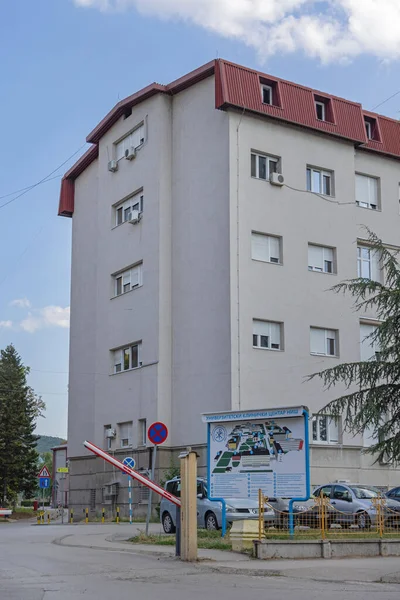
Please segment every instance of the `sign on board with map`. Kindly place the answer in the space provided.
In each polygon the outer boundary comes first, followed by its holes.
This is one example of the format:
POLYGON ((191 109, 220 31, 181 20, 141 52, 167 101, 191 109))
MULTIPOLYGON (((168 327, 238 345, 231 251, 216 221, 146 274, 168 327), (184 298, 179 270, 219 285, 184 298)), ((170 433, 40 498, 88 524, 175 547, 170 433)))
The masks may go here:
POLYGON ((296 408, 207 415, 202 418, 209 426, 208 466, 210 493, 210 498, 257 498, 259 489, 268 497, 303 498, 308 497, 308 440, 306 436, 308 413, 302 406, 296 408))

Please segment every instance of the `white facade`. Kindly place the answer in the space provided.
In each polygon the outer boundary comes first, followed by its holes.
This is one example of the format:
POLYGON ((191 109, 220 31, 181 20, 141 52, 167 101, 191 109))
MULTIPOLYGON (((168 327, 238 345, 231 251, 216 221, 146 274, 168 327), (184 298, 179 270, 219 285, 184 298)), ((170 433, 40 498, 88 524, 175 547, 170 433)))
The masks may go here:
MULTIPOLYGON (((360 262, 357 246, 365 246, 367 226, 390 245, 399 246, 399 161, 358 149, 350 142, 243 111, 215 110, 215 81, 212 75, 171 97, 159 93, 133 107, 131 116, 119 119, 99 141, 99 155, 76 180, 73 236, 68 452, 71 459, 85 456, 82 444, 85 438, 109 450, 131 452, 144 447, 146 427, 153 421, 165 421, 171 433, 166 446, 202 445, 207 435, 200 418, 203 412, 305 405, 314 414, 344 390, 324 392, 320 380, 305 383, 307 375, 344 362, 356 361, 366 354, 361 345, 360 324, 374 325, 374 314, 360 315, 353 311, 351 298, 328 291, 335 283, 357 276, 360 262), (125 135, 135 138, 138 126, 143 134, 134 159, 119 158, 117 172, 108 170, 110 158, 117 159, 125 135), (283 173, 285 186, 272 185, 263 175, 263 164, 255 169, 253 155, 270 157, 269 171, 283 173), (128 222, 137 199, 141 199, 139 222, 128 222), (115 214, 120 206, 128 210, 124 219, 115 214), (375 178, 371 183, 356 174, 375 178), (126 277, 115 287, 121 273, 126 277)), ((342 431, 341 425, 326 417, 311 425, 313 485, 340 478, 390 486, 399 474, 390 466, 377 464, 360 450, 371 442, 342 431)), ((365 255, 373 277, 379 272, 379 261, 365 255)))

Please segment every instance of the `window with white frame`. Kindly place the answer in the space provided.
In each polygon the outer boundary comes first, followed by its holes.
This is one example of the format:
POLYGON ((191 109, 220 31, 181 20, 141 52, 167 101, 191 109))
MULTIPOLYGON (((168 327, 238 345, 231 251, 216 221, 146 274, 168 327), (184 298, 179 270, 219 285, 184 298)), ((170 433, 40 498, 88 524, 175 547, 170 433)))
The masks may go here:
POLYGON ((282 264, 281 247, 281 238, 277 236, 274 236, 252 232, 251 247, 252 245, 252 259, 255 260, 268 262, 276 264, 282 264))
POLYGON ((377 330, 377 325, 364 322, 360 322, 360 361, 369 361, 373 359, 379 360, 380 356, 380 347, 379 342, 374 335, 377 330))
POLYGON ((145 133, 144 124, 142 123, 130 133, 121 140, 115 144, 115 152, 116 160, 119 160, 125 157, 125 150, 128 150, 132 148, 138 148, 144 143, 145 139, 145 133))
POLYGON ((382 278, 382 272, 381 259, 380 254, 367 246, 357 245, 357 263, 358 277, 380 282, 382 278))
POLYGON ((251 175, 252 177, 264 180, 269 181, 272 173, 279 171, 279 158, 252 152, 251 155, 251 175))
POLYGON ((315 104, 317 119, 322 121, 326 121, 326 104, 320 101, 315 101, 315 104))
POLYGON ((271 86, 263 84, 261 87, 262 99, 263 104, 273 105, 273 90, 271 86))
POLYGON ((121 448, 132 447, 132 421, 128 422, 118 424, 118 434, 121 448))
POLYGON ((259 320, 253 320, 253 347, 257 348, 273 350, 282 350, 282 323, 271 322, 259 320))
POLYGON ((141 358, 141 342, 137 342, 126 347, 118 349, 113 351, 114 359, 114 373, 119 373, 130 370, 138 368, 142 365, 141 358))
POLYGON ((333 196, 333 172, 327 171, 312 167, 307 167, 307 190, 311 192, 316 193, 322 194, 328 196, 333 196))
POLYGON ((111 424, 107 425, 105 425, 104 428, 105 446, 106 450, 111 450, 112 448, 112 438, 109 434, 111 429, 111 424))
POLYGON ((146 419, 139 419, 138 422, 138 435, 139 445, 144 446, 146 446, 147 442, 147 423, 146 419))
POLYGON ((337 330, 334 330, 312 327, 310 329, 310 352, 315 355, 330 356, 338 356, 338 334, 337 330))
POLYGON ((378 178, 373 177, 356 173, 355 177, 356 181, 356 204, 360 207, 376 210, 379 208, 379 182, 378 178))
POLYGON ((334 259, 335 253, 333 248, 325 247, 312 244, 308 244, 308 270, 313 271, 331 274, 335 272, 335 263, 334 259))
POLYGON ((114 278, 114 295, 118 296, 128 292, 142 285, 142 263, 141 263, 121 272, 120 272, 113 276, 114 278))
POLYGON ((117 226, 123 223, 131 220, 133 211, 143 212, 144 197, 142 191, 130 197, 124 201, 114 206, 115 216, 115 225, 117 226))
POLYGON ((318 444, 339 444, 339 420, 328 415, 315 415, 312 419, 312 442, 318 444))

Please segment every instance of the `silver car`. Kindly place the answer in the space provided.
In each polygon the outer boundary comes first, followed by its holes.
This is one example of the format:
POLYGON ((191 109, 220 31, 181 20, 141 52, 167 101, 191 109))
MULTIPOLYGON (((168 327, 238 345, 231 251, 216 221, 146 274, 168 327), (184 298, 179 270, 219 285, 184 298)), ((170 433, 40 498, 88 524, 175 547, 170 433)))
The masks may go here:
MULTIPOLYGON (((222 503, 208 500, 207 493, 207 485, 204 479, 199 478, 197 481, 197 515, 198 527, 213 530, 219 529, 222 525, 222 503)), ((228 524, 232 524, 233 521, 251 519, 258 519, 259 513, 258 501, 245 499, 226 498, 226 519, 228 524)), ((162 498, 160 505, 160 519, 166 534, 174 533, 176 529, 176 506, 168 500, 162 498)), ((165 483, 165 489, 170 493, 180 498, 181 483, 180 478, 177 477, 165 483)), ((276 515, 272 509, 267 509, 264 513, 264 520, 268 523, 273 523, 276 515)))
MULTIPOLYGON (((330 499, 331 508, 328 508, 328 524, 339 524, 343 527, 348 527, 352 525, 357 525, 361 529, 368 529, 377 523, 377 510, 373 502, 373 499, 383 495, 379 489, 366 485, 345 483, 330 483, 319 487, 313 492, 314 496, 319 496, 322 494, 330 499)), ((385 526, 390 527, 400 527, 400 504, 394 501, 389 498, 385 498, 384 519, 385 526)))

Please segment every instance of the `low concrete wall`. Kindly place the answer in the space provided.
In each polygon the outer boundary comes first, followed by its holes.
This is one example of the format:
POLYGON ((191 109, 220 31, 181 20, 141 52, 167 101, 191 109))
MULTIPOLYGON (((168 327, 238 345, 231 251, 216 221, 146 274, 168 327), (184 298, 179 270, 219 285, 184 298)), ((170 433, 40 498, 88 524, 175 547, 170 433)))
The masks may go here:
POLYGON ((391 540, 369 539, 361 540, 305 540, 301 541, 297 540, 270 540, 254 541, 254 553, 255 557, 262 560, 275 559, 343 558, 348 557, 400 556, 400 539, 391 540))

